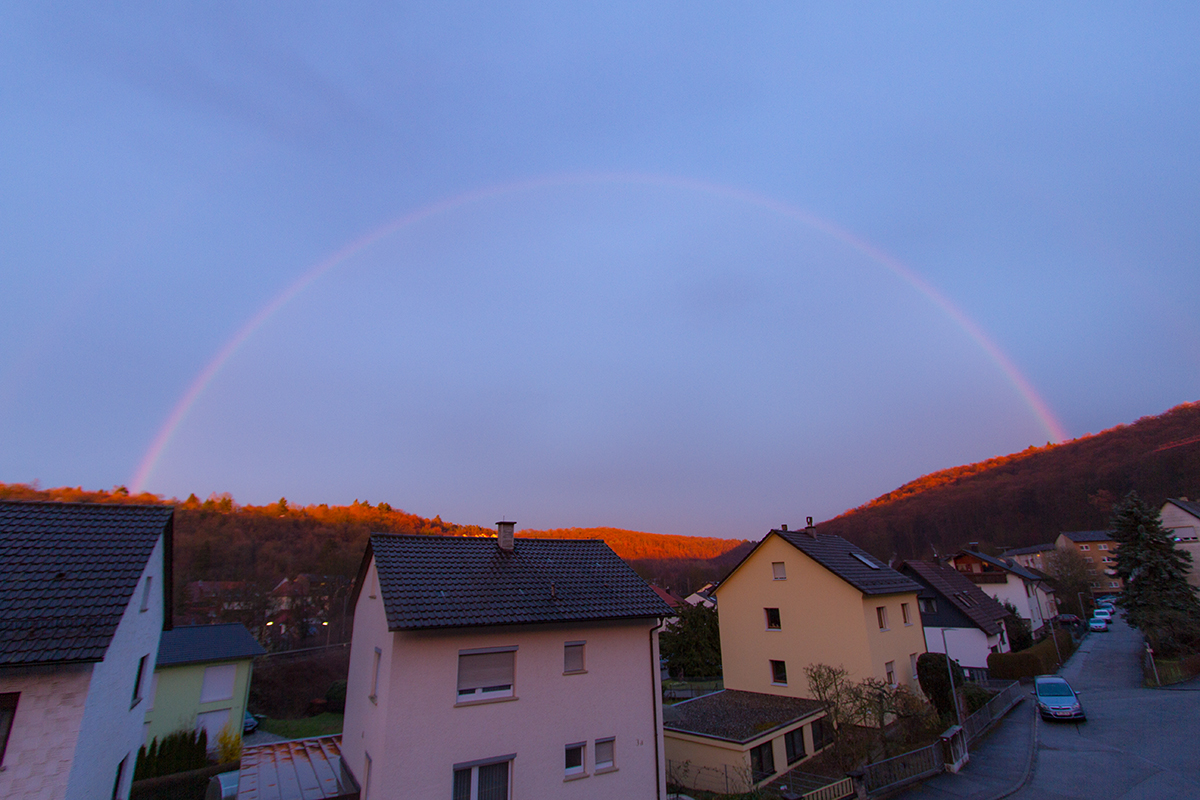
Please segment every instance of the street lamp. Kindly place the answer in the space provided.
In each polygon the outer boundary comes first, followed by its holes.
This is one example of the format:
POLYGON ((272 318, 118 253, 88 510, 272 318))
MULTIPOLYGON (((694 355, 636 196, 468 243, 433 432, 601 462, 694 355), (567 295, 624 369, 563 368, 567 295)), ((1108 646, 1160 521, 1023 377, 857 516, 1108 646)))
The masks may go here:
POLYGON ((952 701, 954 705, 957 721, 960 728, 962 725, 962 718, 957 695, 946 637, 946 629, 942 627, 941 632, 943 640, 944 653, 947 663, 947 668, 950 681, 952 701))
POLYGON ((327 634, 327 647, 331 646, 330 645, 331 628, 329 626, 329 621, 323 621, 321 625, 325 627, 327 634))

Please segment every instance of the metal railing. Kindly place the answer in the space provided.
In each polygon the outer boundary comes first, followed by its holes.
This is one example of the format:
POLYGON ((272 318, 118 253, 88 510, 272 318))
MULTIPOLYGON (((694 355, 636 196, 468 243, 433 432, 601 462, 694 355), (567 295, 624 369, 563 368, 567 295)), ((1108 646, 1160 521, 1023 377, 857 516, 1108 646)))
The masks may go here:
POLYGON ((881 761, 866 765, 863 769, 863 779, 868 792, 874 794, 911 782, 938 774, 944 770, 944 745, 939 741, 930 745, 881 761))
POLYGON ((973 744, 994 722, 1005 714, 1018 702, 1023 698, 1019 682, 1010 682, 1001 689, 998 694, 989 700, 987 704, 968 717, 963 722, 963 727, 966 734, 968 743, 973 744))

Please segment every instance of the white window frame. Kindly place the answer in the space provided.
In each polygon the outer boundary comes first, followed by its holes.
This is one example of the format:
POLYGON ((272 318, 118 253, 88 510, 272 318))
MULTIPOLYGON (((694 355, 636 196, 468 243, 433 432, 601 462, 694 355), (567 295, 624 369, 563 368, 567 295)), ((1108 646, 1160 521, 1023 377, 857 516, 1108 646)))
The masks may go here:
POLYGON ((773 580, 786 580, 786 567, 785 562, 779 561, 781 562, 772 562, 772 566, 773 580))
POLYGON ((771 631, 781 631, 781 614, 779 608, 766 607, 764 610, 766 630, 771 631), (776 624, 772 626, 771 614, 772 610, 774 613, 776 624))
POLYGON ((877 621, 880 631, 886 631, 890 630, 889 626, 887 608, 886 606, 876 607, 877 617, 877 621))
POLYGON ((516 753, 504 756, 457 764, 452 767, 452 774, 461 771, 470 770, 470 779, 469 796, 470 800, 478 800, 478 773, 480 768, 491 766, 503 763, 507 765, 507 781, 506 796, 512 798, 513 774, 513 763, 516 753))
POLYGON ((910 656, 910 663, 913 681, 918 680, 918 671, 917 662, 919 657, 919 653, 912 653, 910 656))
POLYGON ((888 685, 893 687, 897 686, 895 667, 895 661, 889 661, 885 663, 885 674, 888 685))
POLYGON ((371 702, 377 704, 378 700, 378 689, 379 677, 381 668, 382 652, 381 648, 375 646, 374 650, 373 669, 371 685, 371 692, 368 697, 371 702))
POLYGON ((615 736, 596 740, 594 744, 594 756, 595 760, 594 767, 597 774, 604 772, 616 770, 615 757, 615 736), (608 761, 601 761, 601 745, 608 745, 610 749, 608 761))
POLYGON ((909 605, 908 603, 901 603, 902 618, 904 626, 911 626, 913 623, 909 605))
POLYGON ((458 654, 459 684, 462 683, 461 673, 464 657, 507 654, 511 657, 511 671, 509 675, 510 683, 485 686, 475 686, 465 689, 457 685, 457 704, 480 702, 515 698, 515 690, 516 654, 518 646, 508 646, 460 650, 458 654))
POLYGON ((564 748, 564 779, 570 780, 587 776, 587 741, 567 744, 564 748), (567 766, 567 759, 570 753, 575 750, 579 750, 579 764, 576 766, 567 766))
POLYGON ((144 655, 139 658, 131 702, 131 708, 140 703, 143 698, 143 685, 145 677, 145 671, 148 660, 148 655, 144 655))
POLYGON ((147 576, 144 583, 141 603, 140 608, 140 612, 146 612, 149 608, 151 593, 153 576, 147 576))
POLYGON ((781 659, 769 659, 772 679, 771 684, 775 686, 788 686, 786 661, 781 659), (783 673, 783 679, 780 681, 776 671, 776 664, 783 673))
POLYGON ((564 643, 564 666, 563 675, 569 675, 584 674, 587 672, 586 665, 586 640, 580 640, 576 641, 569 641, 564 643), (579 658, 579 667, 575 668, 569 668, 568 652, 573 648, 578 648, 579 658))

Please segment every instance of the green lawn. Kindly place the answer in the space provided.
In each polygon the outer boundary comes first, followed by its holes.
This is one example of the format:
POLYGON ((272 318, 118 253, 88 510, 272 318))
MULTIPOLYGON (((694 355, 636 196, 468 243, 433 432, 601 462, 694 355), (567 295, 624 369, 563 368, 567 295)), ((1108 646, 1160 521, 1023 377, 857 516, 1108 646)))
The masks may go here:
POLYGON ((306 738, 341 733, 343 726, 343 715, 327 712, 315 716, 298 719, 275 719, 267 718, 260 721, 260 729, 290 739, 306 738))

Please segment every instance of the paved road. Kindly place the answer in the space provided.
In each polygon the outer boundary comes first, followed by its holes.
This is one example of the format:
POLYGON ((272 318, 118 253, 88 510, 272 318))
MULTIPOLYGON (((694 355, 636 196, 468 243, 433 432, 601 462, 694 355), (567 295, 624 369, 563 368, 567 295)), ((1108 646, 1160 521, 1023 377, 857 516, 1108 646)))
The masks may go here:
POLYGON ((1141 688, 1140 638, 1137 632, 1118 619, 1107 633, 1090 633, 1062 673, 1080 693, 1089 720, 1083 724, 1038 722, 1038 746, 1032 778, 1012 797, 1018 800, 1063 800, 1079 798, 1109 798, 1125 800, 1148 798, 1200 798, 1200 686, 1161 690, 1141 688))

